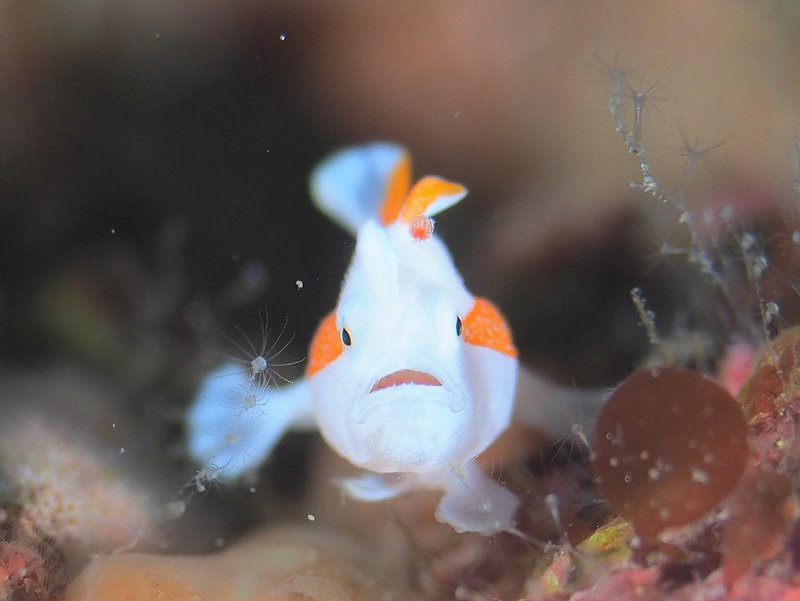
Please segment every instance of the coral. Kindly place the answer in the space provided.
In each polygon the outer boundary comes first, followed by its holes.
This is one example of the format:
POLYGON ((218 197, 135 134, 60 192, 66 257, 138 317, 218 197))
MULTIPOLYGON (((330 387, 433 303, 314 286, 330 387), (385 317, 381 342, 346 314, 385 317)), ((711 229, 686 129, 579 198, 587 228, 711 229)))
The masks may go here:
POLYGON ((16 412, 7 407, 7 419, 0 430, 0 593, 0 599, 17 598, 33 601, 59 600, 70 576, 94 553, 105 553, 132 548, 139 544, 154 543, 158 511, 148 496, 114 471, 114 464, 104 459, 99 448, 91 444, 64 421, 58 422, 54 413, 46 417, 29 409, 16 412))
POLYGON ((47 418, 33 416, 6 423, 0 436, 0 467, 2 471, 3 499, 21 508, 16 520, 18 530, 23 527, 33 535, 54 540, 65 550, 80 554, 106 552, 133 547, 140 541, 153 536, 152 528, 157 514, 154 506, 144 493, 115 473, 112 466, 103 461, 97 451, 47 418))
POLYGON ((602 526, 573 549, 562 550, 557 553, 552 563, 543 573, 528 584, 528 596, 535 599, 540 597, 557 599, 567 597, 588 587, 601 575, 618 569, 627 565, 631 555, 631 540, 633 536, 633 530, 629 522, 616 517, 602 526))
POLYGON ((592 443, 592 461, 603 496, 625 520, 612 521, 571 551, 561 554, 541 577, 534 579, 528 588, 548 599, 646 599, 695 600, 794 599, 800 596, 797 549, 800 542, 800 506, 796 494, 799 476, 796 428, 800 409, 797 382, 800 329, 792 328, 762 347, 737 400, 701 374, 670 367, 634 373, 616 389, 601 412, 592 443), (637 536, 624 533, 632 525, 637 536))

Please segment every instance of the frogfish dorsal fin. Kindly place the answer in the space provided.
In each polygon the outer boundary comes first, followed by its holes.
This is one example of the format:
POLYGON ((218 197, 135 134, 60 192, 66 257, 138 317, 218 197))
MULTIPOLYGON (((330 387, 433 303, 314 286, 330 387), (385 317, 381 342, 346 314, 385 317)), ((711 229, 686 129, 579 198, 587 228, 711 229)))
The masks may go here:
POLYGON ((337 223, 354 234, 368 221, 375 220, 385 227, 399 220, 407 225, 421 215, 431 217, 459 202, 467 193, 465 186, 433 176, 424 177, 411 187, 411 160, 407 151, 400 146, 383 141, 340 150, 321 162, 313 172, 310 181, 312 198, 319 209, 337 223))
POLYGON ((419 180, 410 191, 399 213, 399 217, 404 224, 409 224, 420 215, 431 217, 454 205, 466 196, 468 190, 460 184, 452 182, 433 176, 428 176, 419 180))
POLYGON ((311 194, 314 202, 320 210, 345 229, 354 234, 369 220, 380 220, 382 226, 391 223, 396 218, 408 194, 411 175, 411 162, 407 151, 399 145, 381 142, 346 148, 335 153, 320 163, 313 172, 310 179, 311 194))

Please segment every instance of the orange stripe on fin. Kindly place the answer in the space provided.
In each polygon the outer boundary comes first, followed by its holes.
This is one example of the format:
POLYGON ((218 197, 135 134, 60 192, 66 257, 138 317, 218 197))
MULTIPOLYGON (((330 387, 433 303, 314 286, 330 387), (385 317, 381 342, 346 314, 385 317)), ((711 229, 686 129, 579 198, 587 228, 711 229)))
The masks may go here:
POLYGON ((381 225, 387 226, 396 220, 400 214, 409 191, 411 179, 411 160, 405 152, 392 171, 388 179, 386 193, 384 199, 380 208, 379 217, 381 225))
POLYGON ((461 337, 469 344, 489 348, 512 357, 517 357, 517 350, 513 343, 510 329, 502 315, 494 305, 485 299, 476 297, 473 307, 463 320, 461 337))
POLYGON ((343 345, 335 323, 336 315, 335 310, 332 311, 323 318, 316 330, 309 349, 308 360, 306 367, 306 376, 309 377, 313 375, 338 357, 343 352, 343 345))
POLYGON ((466 194, 466 188, 460 184, 448 181, 437 177, 427 176, 418 181, 412 188, 402 209, 401 218, 403 223, 408 224, 421 213, 429 217, 436 214, 461 200, 466 194))

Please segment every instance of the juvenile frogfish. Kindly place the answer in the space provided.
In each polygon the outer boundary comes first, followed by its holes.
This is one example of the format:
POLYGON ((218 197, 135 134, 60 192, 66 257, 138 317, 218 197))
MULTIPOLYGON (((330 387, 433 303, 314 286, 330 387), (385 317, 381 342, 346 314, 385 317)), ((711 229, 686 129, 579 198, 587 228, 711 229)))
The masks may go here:
POLYGON ((315 427, 338 454, 365 471, 363 475, 339 481, 347 493, 355 499, 375 502, 418 489, 435 489, 443 492, 435 517, 460 532, 494 533, 513 529, 518 498, 479 468, 475 459, 510 425, 518 370, 517 352, 508 326, 496 306, 468 291, 445 245, 434 232, 433 217, 463 199, 468 192, 462 185, 428 175, 412 185, 410 159, 405 149, 385 142, 340 150, 319 165, 311 176, 311 194, 318 208, 357 237, 354 255, 347 271, 335 309, 322 319, 310 344, 304 378, 290 385, 263 389, 264 404, 236 402, 254 386, 254 376, 226 365, 207 376, 187 417, 189 454, 200 463, 217 467, 222 478, 234 478, 262 463, 287 429, 315 427))

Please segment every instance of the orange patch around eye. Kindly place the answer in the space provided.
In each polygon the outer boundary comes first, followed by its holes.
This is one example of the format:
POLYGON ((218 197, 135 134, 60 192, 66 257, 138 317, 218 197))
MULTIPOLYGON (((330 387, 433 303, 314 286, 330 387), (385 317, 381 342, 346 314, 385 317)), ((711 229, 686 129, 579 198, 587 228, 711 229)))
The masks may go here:
POLYGON ((337 330, 335 321, 336 317, 334 310, 324 317, 317 328, 313 337, 309 350, 308 361, 306 367, 306 376, 310 377, 334 360, 342 353, 343 347, 341 340, 339 331, 337 330))
POLYGON ((387 188, 383 202, 380 209, 380 221, 383 226, 387 226, 396 220, 399 216, 410 187, 411 173, 411 164, 409 156, 404 154, 393 170, 389 178, 387 188))
POLYGON ((464 191, 464 187, 457 183, 451 182, 432 176, 421 178, 412 188, 402 209, 401 220, 408 225, 415 217, 426 212, 429 206, 441 197, 459 194, 464 191))
POLYGON ((517 350, 513 343, 510 329, 498 309, 486 299, 476 298, 473 307, 463 320, 462 327, 462 338, 469 344, 490 348, 512 357, 517 357, 517 350))

